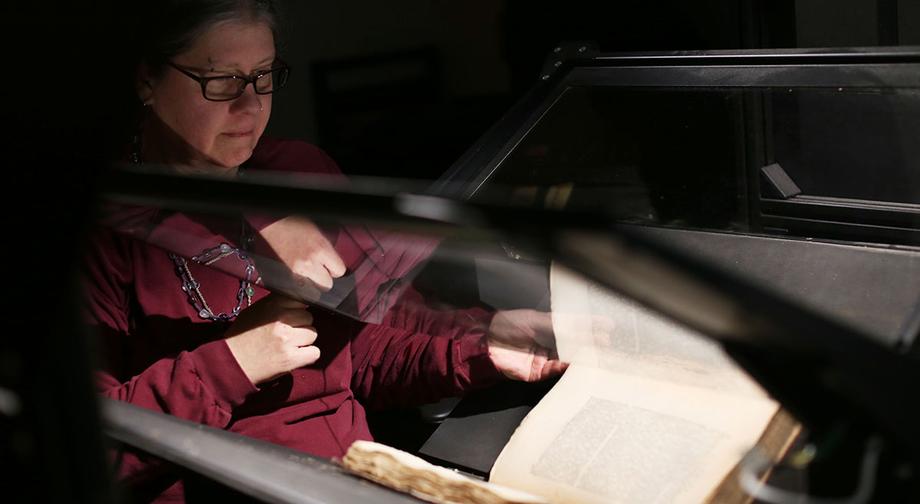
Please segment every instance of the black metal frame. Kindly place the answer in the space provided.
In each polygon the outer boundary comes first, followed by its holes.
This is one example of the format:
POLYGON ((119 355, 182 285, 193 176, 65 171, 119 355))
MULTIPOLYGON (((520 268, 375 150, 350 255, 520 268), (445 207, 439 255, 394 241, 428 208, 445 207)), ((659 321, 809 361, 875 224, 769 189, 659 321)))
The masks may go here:
MULTIPOLYGON (((915 386, 920 382, 918 360, 871 341, 869 336, 770 293, 758 286, 649 240, 598 215, 565 213, 464 203, 426 196, 361 191, 341 192, 258 183, 255 178, 248 184, 218 180, 199 180, 142 173, 120 173, 105 182, 104 188, 113 200, 137 202, 158 202, 181 209, 201 209, 232 214, 242 209, 302 213, 316 220, 332 216, 370 220, 380 225, 415 229, 489 243, 500 237, 545 257, 552 257, 670 317, 718 340, 769 392, 806 425, 819 431, 843 420, 854 433, 881 434, 886 457, 894 462, 920 462, 920 404, 913 400, 915 386)), ((284 493, 291 484, 283 476, 261 466, 253 469, 253 476, 284 493)), ((250 445, 228 434, 220 439, 226 454, 235 446, 249 453, 250 445)), ((340 478, 304 465, 304 478, 340 478)), ((128 422, 120 426, 142 436, 145 425, 128 422)), ((233 479, 225 483, 242 491, 252 491, 233 479)), ((148 449, 155 454, 170 447, 154 443, 148 449)), ((179 464, 195 463, 194 455, 189 459, 179 464)))
MULTIPOLYGON (((152 203, 181 210, 202 210, 230 214, 249 209, 265 211, 301 213, 317 220, 332 217, 451 236, 486 244, 502 238, 543 257, 551 257, 669 317, 719 341, 772 395, 807 425, 820 429, 843 419, 864 432, 880 433, 896 460, 920 461, 920 404, 912 397, 920 379, 920 367, 916 358, 883 346, 854 328, 832 320, 707 263, 665 247, 596 214, 577 214, 466 203, 425 195, 361 191, 360 180, 349 192, 266 183, 254 177, 245 182, 181 177, 136 171, 113 173, 103 181, 102 188, 110 200, 133 203, 152 203)), ((287 486, 280 475, 254 468, 254 476, 273 485, 287 486)), ((143 425, 125 423, 119 426, 143 437, 143 425)), ((252 489, 228 480, 226 484, 246 492, 252 489)), ((159 455, 156 443, 142 448, 159 455)), ((326 477, 305 466, 311 477, 326 477)), ((229 436, 224 442, 237 443, 229 436)))
POLYGON ((383 504, 409 504, 419 502, 410 496, 380 486, 351 475, 333 462, 282 446, 246 437, 171 416, 154 412, 118 400, 102 399, 102 408, 106 434, 113 440, 127 447, 122 449, 152 454, 185 470, 201 476, 263 502, 279 503, 322 504, 341 502, 373 502, 383 504))
MULTIPOLYGON (((432 188, 437 194, 470 199, 483 187, 501 164, 570 87, 581 86, 756 88, 775 87, 920 88, 920 48, 899 48, 882 48, 721 51, 603 54, 580 53, 559 65, 554 73, 548 74, 454 164, 432 188)), ((747 221, 757 226, 793 228, 803 233, 821 230, 833 237, 860 235, 864 241, 920 245, 920 205, 865 201, 802 195, 786 200, 761 198, 758 169, 772 161, 768 124, 771 119, 763 98, 752 96, 744 100, 745 169, 742 181, 748 204, 747 221)))

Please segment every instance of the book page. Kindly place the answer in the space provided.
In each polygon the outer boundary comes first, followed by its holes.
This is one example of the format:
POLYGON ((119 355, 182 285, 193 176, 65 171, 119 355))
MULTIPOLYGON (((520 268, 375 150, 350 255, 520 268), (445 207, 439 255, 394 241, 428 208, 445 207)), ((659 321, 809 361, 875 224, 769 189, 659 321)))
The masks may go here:
POLYGON ((756 394, 766 396, 761 387, 734 363, 717 343, 589 280, 567 268, 553 263, 551 270, 552 314, 557 351, 561 360, 626 374, 635 374, 652 378, 679 382, 743 395, 756 394))
POLYGON ((551 271, 553 323, 559 357, 572 364, 561 379, 523 421, 495 463, 489 480, 541 495, 557 503, 639 503, 702 502, 711 495, 748 449, 755 445, 779 407, 760 387, 724 353, 719 345, 555 264, 551 271))
POLYGON ((490 481, 544 496, 554 503, 640 503, 703 502, 748 449, 753 446, 777 409, 776 403, 759 396, 748 398, 692 386, 667 382, 575 364, 524 420, 502 452, 491 472, 490 481))

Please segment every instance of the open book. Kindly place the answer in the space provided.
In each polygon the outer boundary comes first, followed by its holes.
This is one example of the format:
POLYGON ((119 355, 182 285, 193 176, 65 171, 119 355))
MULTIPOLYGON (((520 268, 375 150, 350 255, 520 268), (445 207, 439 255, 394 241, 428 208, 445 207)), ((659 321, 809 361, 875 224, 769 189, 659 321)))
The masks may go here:
MULTIPOLYGON (((551 276, 553 322, 559 358, 572 364, 561 379, 522 422, 497 459, 489 476, 493 483, 535 494, 553 503, 598 503, 747 502, 751 498, 737 486, 737 465, 746 452, 757 445, 774 460, 787 450, 798 431, 798 425, 714 343, 554 264, 551 276)), ((439 502, 475 502, 471 497, 439 502)))
POLYGON ((755 445, 770 426, 769 446, 762 447, 773 454, 786 450, 796 432, 795 423, 779 413, 779 406, 714 343, 554 264, 551 274, 553 322, 559 358, 572 364, 561 379, 523 421, 495 463, 489 480, 541 495, 553 502, 570 503, 704 502, 715 498, 723 503, 732 492, 736 480, 727 477, 746 452, 755 445))

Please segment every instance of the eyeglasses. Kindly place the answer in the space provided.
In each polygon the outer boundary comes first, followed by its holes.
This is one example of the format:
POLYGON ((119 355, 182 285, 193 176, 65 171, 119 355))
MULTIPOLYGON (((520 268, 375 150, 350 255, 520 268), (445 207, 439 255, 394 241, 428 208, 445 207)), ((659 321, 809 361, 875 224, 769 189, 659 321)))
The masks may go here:
POLYGON ((247 85, 252 84, 256 94, 265 95, 270 94, 285 86, 291 69, 285 64, 279 61, 279 66, 266 70, 254 72, 248 76, 236 75, 205 77, 200 76, 172 62, 166 62, 172 67, 200 84, 204 98, 211 101, 229 101, 240 97, 244 92, 247 85))

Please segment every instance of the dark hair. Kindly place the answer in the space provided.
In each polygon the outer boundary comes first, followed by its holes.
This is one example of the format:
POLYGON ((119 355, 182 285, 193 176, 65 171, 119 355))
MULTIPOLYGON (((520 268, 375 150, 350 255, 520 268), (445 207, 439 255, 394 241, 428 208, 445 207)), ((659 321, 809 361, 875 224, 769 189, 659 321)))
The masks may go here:
POLYGON ((273 31, 276 48, 281 38, 278 11, 273 0, 116 0, 112 17, 112 28, 105 30, 110 34, 111 45, 106 53, 112 80, 99 83, 107 92, 109 109, 106 130, 106 145, 111 157, 118 158, 136 131, 138 123, 143 114, 143 108, 135 89, 136 72, 141 64, 146 64, 153 74, 161 73, 167 62, 190 48, 201 35, 218 23, 234 20, 254 20, 266 22, 273 31))
POLYGON ((138 50, 136 64, 146 63, 155 74, 168 61, 191 47, 199 36, 218 23, 238 19, 264 21, 270 26, 277 42, 278 38, 278 24, 276 8, 271 0, 160 0, 152 2, 140 2, 147 4, 149 8, 139 13, 138 50))

